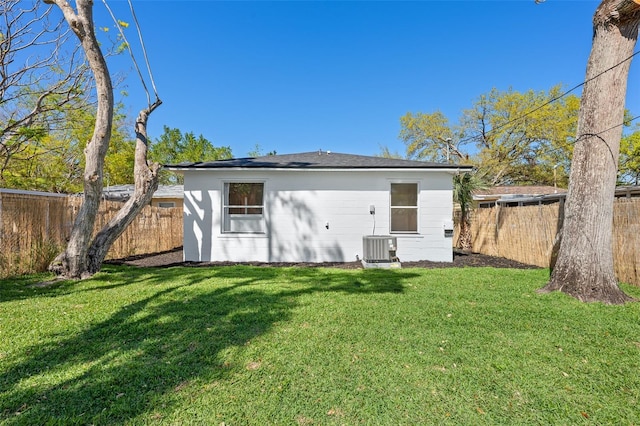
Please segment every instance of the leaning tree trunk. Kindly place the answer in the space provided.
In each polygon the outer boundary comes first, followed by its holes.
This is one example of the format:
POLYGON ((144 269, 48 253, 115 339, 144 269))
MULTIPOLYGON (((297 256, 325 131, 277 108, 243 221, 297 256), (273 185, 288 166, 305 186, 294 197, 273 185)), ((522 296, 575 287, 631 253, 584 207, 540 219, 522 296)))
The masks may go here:
POLYGON ((84 195, 83 202, 75 220, 70 239, 64 252, 57 256, 48 269, 68 278, 82 278, 90 276, 99 270, 108 250, 112 244, 144 206, 148 204, 158 185, 158 164, 148 165, 147 160, 147 140, 146 127, 149 114, 161 104, 160 100, 141 111, 136 121, 136 147, 134 171, 135 183, 134 193, 130 199, 116 215, 92 240, 96 217, 99 207, 103 186, 103 175, 104 163, 110 140, 114 105, 112 84, 105 60, 95 36, 92 12, 93 0, 76 0, 77 13, 66 0, 43 0, 47 3, 55 3, 62 11, 67 22, 80 40, 95 79, 98 103, 94 133, 85 150, 84 195))
POLYGON ((85 149, 85 167, 83 179, 83 187, 84 193, 83 202, 75 219, 70 238, 65 251, 56 257, 49 268, 58 274, 71 278, 80 278, 88 275, 87 254, 93 233, 94 226, 103 188, 103 172, 104 162, 111 136, 114 101, 112 84, 107 65, 95 35, 93 20, 93 2, 89 0, 76 0, 77 14, 66 0, 45 0, 46 3, 55 3, 62 11, 67 22, 80 41, 95 79, 96 84, 97 104, 96 120, 93 134, 85 149))
POLYGON ((640 19, 640 5, 632 0, 604 0, 597 9, 594 18, 594 33, 580 109, 576 142, 574 148, 562 235, 557 261, 549 282, 541 291, 559 290, 585 302, 599 301, 610 304, 620 304, 632 299, 619 288, 614 272, 612 244, 613 205, 628 74, 631 56, 637 39, 640 19))
POLYGON ((92 274, 99 271, 109 249, 113 243, 122 233, 144 207, 149 204, 154 193, 158 186, 158 171, 159 167, 158 163, 148 164, 147 159, 148 143, 146 130, 148 117, 162 102, 158 99, 154 104, 140 112, 136 121, 136 143, 134 173, 134 193, 118 212, 101 230, 94 239, 88 251, 88 272, 92 274))

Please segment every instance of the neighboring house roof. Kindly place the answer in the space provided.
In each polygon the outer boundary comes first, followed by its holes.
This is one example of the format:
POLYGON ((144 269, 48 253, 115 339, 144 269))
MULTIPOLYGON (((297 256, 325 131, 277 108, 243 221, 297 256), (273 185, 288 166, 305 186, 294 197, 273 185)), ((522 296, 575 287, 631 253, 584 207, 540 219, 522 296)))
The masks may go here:
POLYGON ((566 193, 565 189, 558 188, 551 186, 496 186, 474 191, 473 197, 477 200, 499 199, 505 196, 537 196, 553 194, 566 193))
POLYGON ((615 196, 619 198, 624 197, 628 198, 635 197, 640 197, 640 186, 618 186, 616 189, 615 196))
MULTIPOLYGON (((124 185, 116 185, 108 186, 103 189, 103 195, 105 199, 119 201, 125 201, 134 193, 134 184, 126 184, 124 185)), ((183 185, 160 185, 153 195, 153 199, 180 199, 184 198, 184 190, 183 185)))
POLYGON ((14 194, 16 195, 37 196, 60 197, 68 197, 70 194, 60 193, 54 193, 38 191, 25 190, 21 190, 5 188, 0 188, 0 193, 14 194))
POLYGON ((537 185, 530 185, 526 186, 496 186, 474 191, 473 198, 481 206, 491 206, 497 203, 511 205, 543 204, 555 202, 566 195, 566 190, 551 186, 537 185))
MULTIPOLYGON (((555 188, 550 186, 511 186, 509 187, 495 187, 477 191, 473 197, 481 205, 485 205, 490 206, 495 204, 506 205, 516 205, 545 204, 557 202, 566 198, 568 190, 555 188)), ((616 187, 614 196, 617 198, 623 198, 640 197, 640 186, 621 186, 616 187)))
POLYGON ((368 156, 337 153, 328 151, 316 151, 303 153, 265 156, 253 158, 242 158, 205 162, 183 163, 172 165, 165 165, 165 167, 174 170, 211 169, 332 169, 426 169, 471 170, 473 167, 443 163, 438 163, 368 156))

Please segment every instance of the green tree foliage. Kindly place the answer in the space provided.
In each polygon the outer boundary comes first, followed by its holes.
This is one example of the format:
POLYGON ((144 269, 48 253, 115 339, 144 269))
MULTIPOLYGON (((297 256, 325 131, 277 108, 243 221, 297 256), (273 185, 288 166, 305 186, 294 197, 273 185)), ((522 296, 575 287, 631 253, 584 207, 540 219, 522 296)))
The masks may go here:
POLYGON ((116 185, 134 183, 135 148, 135 141, 134 136, 130 130, 134 128, 128 118, 123 112, 122 108, 117 105, 114 115, 114 119, 111 139, 105 160, 104 171, 105 181, 105 185, 116 185))
MULTIPOLYGON (((184 162, 188 162, 211 161, 232 158, 231 148, 227 146, 220 147, 216 147, 208 140, 201 135, 197 136, 192 132, 182 133, 178 128, 170 128, 164 125, 164 133, 151 145, 150 154, 150 159, 161 164, 176 164, 184 162)), ((160 176, 160 184, 180 184, 184 182, 182 176, 162 169, 160 176)))
MULTIPOLYGON (((399 137, 406 144, 406 158, 413 159, 438 162, 446 161, 452 157, 451 150, 456 148, 453 145, 453 130, 447 118, 439 110, 434 113, 428 114, 419 112, 414 114, 409 112, 401 118, 401 129, 399 137)), ((452 155, 459 157, 465 157, 458 151, 452 155)))
POLYGON ((400 152, 396 151, 391 151, 388 146, 382 146, 381 144, 380 149, 380 153, 376 155, 383 158, 390 158, 401 159, 405 158, 400 152))
POLYGON ((52 9, 36 1, 5 0, 0 3, 0 106, 0 186, 21 187, 20 182, 24 171, 32 173, 35 169, 33 158, 46 150, 42 145, 53 128, 60 125, 60 113, 86 100, 86 88, 91 86, 86 64, 77 52, 77 46, 71 41, 69 31, 52 9))
POLYGON ((640 126, 636 126, 636 130, 631 134, 621 139, 619 166, 618 179, 618 183, 624 185, 640 185, 640 130, 640 126))
MULTIPOLYGON (((80 96, 64 101, 56 94, 50 94, 41 101, 47 105, 41 108, 40 112, 29 119, 21 123, 10 120, 0 123, 0 140, 0 186, 22 189, 64 191, 66 183, 50 181, 55 164, 58 160, 57 156, 73 150, 61 145, 54 140, 54 133, 63 131, 74 123, 68 122, 69 118, 87 106, 87 101, 80 96)), ((23 93, 22 101, 26 104, 38 103, 40 96, 38 89, 27 95, 23 93)), ((11 108, 16 108, 16 105, 2 105, 11 108)), ((22 111, 12 111, 17 114, 22 111)), ((72 152, 77 157, 78 153, 72 152)))
POLYGON ((522 93, 511 90, 503 92, 494 89, 488 94, 480 97, 473 109, 466 111, 461 121, 465 139, 475 144, 478 153, 473 158, 474 164, 486 174, 492 184, 554 184, 554 167, 556 182, 562 186, 566 186, 575 135, 580 100, 573 94, 548 103, 561 95, 561 86, 555 86, 547 92, 536 92, 532 90, 522 93))
POLYGON ((256 157, 277 155, 277 154, 276 150, 269 151, 265 155, 260 144, 255 144, 254 148, 246 154, 250 157, 254 158, 256 157))
MULTIPOLYGON (((0 169, 0 187, 60 192, 81 192, 84 161, 84 147, 91 138, 96 116, 95 81, 81 48, 58 8, 39 1, 3 0, 0 4, 0 71, 0 169)), ((118 107, 114 119, 114 132, 104 171, 108 184, 133 182, 133 161, 134 141, 124 130, 126 125, 122 107, 118 107)), ((120 34, 108 35, 108 27, 103 27, 101 44, 107 56, 118 55, 126 47, 120 34)), ((119 23, 126 27, 126 22, 119 23)))
MULTIPOLYGON (((38 1, 7 0, 0 2, 0 14, 3 18, 0 24, 0 125, 0 187, 58 192, 81 192, 84 161, 84 148, 92 135, 96 116, 94 84, 88 64, 76 39, 56 7, 44 5, 38 1)), ((124 128, 133 126, 126 123, 122 108, 118 105, 114 118, 114 128, 104 171, 106 184, 133 183, 133 155, 135 144, 124 128)), ((120 34, 108 35, 108 27, 103 27, 101 44, 107 56, 118 55, 126 47, 120 34)), ((126 22, 119 23, 126 27, 126 22)))
MULTIPOLYGON (((50 115, 44 120, 52 124, 50 130, 31 131, 29 137, 22 141, 22 149, 19 155, 14 155, 4 168, 3 183, 6 187, 22 189, 64 193, 82 193, 83 183, 84 158, 83 151, 87 142, 91 137, 95 120, 95 107, 78 99, 73 105, 68 105, 57 110, 54 116, 50 115)), ((133 139, 126 132, 131 126, 127 122, 122 105, 117 105, 111 141, 105 161, 105 185, 133 183, 133 165, 135 146, 133 139)))
POLYGON ((78 165, 83 151, 76 141, 67 136, 73 133, 73 129, 77 126, 86 106, 85 100, 77 99, 75 101, 60 106, 54 110, 50 110, 45 114, 40 114, 38 118, 40 125, 29 128, 28 135, 18 142, 20 149, 15 151, 10 157, 6 157, 2 173, 2 185, 11 188, 57 192, 78 192, 82 190, 82 172, 78 165))
POLYGON ((541 184, 566 186, 576 128, 579 99, 573 95, 561 97, 561 86, 556 86, 547 91, 536 92, 532 90, 522 93, 511 90, 504 92, 493 89, 487 94, 480 96, 472 108, 464 111, 459 123, 454 125, 439 111, 430 114, 420 113, 408 113, 400 119, 402 128, 399 136, 406 146, 406 157, 440 162, 450 160, 466 164, 472 164, 481 171, 490 185, 519 184, 541 184))

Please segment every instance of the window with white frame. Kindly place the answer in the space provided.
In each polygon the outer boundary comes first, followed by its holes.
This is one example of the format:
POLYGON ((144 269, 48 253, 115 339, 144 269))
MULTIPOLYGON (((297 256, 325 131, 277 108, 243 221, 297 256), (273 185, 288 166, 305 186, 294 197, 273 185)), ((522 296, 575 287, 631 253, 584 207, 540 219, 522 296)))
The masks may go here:
POLYGON ((416 233, 418 230, 418 183, 391 183, 391 216, 390 233, 416 233))
POLYGON ((223 232, 236 233, 260 233, 264 232, 264 182, 226 182, 224 186, 223 217, 223 232))

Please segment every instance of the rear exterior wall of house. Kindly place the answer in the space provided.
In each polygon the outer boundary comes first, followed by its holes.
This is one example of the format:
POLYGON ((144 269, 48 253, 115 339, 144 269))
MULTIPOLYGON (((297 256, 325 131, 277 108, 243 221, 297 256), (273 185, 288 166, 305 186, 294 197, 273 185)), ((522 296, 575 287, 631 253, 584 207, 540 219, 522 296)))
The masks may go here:
POLYGON ((435 170, 405 171, 351 170, 215 170, 184 171, 184 256, 187 261, 280 262, 348 262, 363 258, 363 235, 393 235, 397 237, 397 255, 401 261, 430 260, 452 262, 452 238, 444 234, 444 227, 450 225, 452 218, 452 177, 449 173, 435 170), (417 189, 417 198, 401 201, 400 209, 406 212, 414 207, 418 213, 414 232, 391 232, 391 185, 399 183, 416 184, 403 187, 417 189), (243 189, 253 193, 241 198, 235 194, 243 189), (375 214, 370 214, 371 206, 375 208, 375 214))

